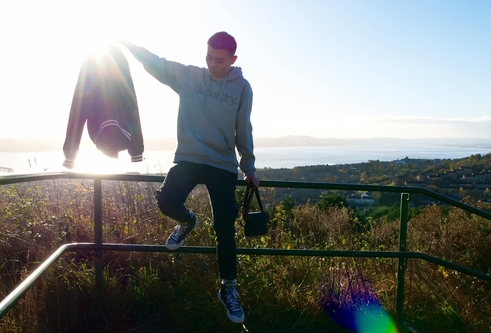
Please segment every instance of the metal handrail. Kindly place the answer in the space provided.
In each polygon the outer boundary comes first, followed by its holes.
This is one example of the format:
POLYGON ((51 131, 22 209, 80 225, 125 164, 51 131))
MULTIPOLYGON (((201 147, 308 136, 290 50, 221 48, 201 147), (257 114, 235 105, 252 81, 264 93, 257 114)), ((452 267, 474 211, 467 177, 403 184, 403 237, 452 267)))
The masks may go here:
MULTIPOLYGON (((237 248, 237 254, 271 255, 304 256, 353 257, 399 258, 397 277, 396 309, 398 322, 404 324, 403 312, 404 294, 404 277, 408 259, 421 259, 484 280, 491 281, 491 275, 478 271, 423 253, 406 251, 406 245, 408 214, 408 206, 410 194, 421 194, 491 220, 491 214, 469 205, 426 189, 417 187, 353 184, 304 182, 262 181, 261 187, 324 189, 341 190, 390 192, 401 193, 399 244, 399 251, 346 251, 255 248, 237 248)), ((0 176, 0 185, 46 180, 63 179, 94 179, 94 243, 72 243, 61 246, 17 287, 0 303, 0 319, 4 316, 8 311, 35 283, 51 265, 67 251, 96 250, 96 257, 101 257, 104 251, 170 252, 165 246, 151 245, 119 244, 106 244, 102 242, 102 180, 124 181, 162 182, 165 177, 161 176, 126 174, 91 174, 67 172, 54 173, 32 174, 9 176, 0 176)), ((185 253, 203 253, 212 254, 216 253, 216 247, 185 246, 173 251, 185 253)), ((102 287, 102 260, 97 260, 95 265, 96 271, 96 283, 98 287, 102 287)), ((237 186, 246 186, 245 180, 237 180, 237 186)))
MULTIPOLYGON (((430 190, 421 187, 403 186, 370 185, 364 184, 330 183, 308 182, 274 181, 263 181, 261 183, 261 187, 293 188, 314 189, 339 190, 366 191, 420 194, 462 209, 477 215, 491 220, 491 214, 477 208, 430 190)), ((94 179, 120 181, 162 182, 166 176, 126 174, 93 174, 69 172, 59 172, 57 173, 29 174, 9 176, 0 176, 0 185, 54 179, 94 179)), ((245 181, 241 180, 237 180, 237 185, 242 186, 246 185, 245 181)))

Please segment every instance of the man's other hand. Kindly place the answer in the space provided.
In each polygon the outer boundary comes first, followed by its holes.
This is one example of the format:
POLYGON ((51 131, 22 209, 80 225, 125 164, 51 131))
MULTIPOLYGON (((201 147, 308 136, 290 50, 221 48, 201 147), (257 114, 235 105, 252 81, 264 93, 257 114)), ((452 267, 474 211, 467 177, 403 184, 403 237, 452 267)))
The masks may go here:
POLYGON ((258 188, 260 184, 260 179, 256 176, 254 175, 250 175, 245 177, 245 181, 254 189, 258 188))

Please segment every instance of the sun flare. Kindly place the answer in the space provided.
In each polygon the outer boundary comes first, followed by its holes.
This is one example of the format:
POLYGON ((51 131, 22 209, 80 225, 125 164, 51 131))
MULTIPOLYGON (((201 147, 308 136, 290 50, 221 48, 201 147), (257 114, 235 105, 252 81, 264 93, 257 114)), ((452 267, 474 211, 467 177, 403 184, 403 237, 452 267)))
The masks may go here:
POLYGON ((141 167, 141 163, 132 163, 130 157, 126 151, 119 152, 119 158, 112 158, 105 156, 102 152, 95 150, 89 150, 85 151, 80 151, 75 161, 75 166, 71 171, 75 172, 97 174, 118 174, 132 172, 139 172, 139 167, 141 167))
POLYGON ((93 2, 89 2, 79 5, 76 9, 78 13, 72 24, 73 37, 76 41, 80 51, 84 55, 99 49, 106 45, 108 42, 123 39, 127 32, 128 27, 127 20, 130 10, 120 5, 115 1, 93 2))

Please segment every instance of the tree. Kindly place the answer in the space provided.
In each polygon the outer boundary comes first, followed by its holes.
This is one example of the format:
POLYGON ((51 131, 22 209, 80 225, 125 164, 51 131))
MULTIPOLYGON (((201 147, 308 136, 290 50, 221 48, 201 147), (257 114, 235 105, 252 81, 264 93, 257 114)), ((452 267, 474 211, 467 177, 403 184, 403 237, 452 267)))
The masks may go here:
POLYGON ((327 210, 331 207, 338 207, 340 208, 347 207, 347 201, 345 197, 338 194, 333 194, 335 195, 322 196, 322 199, 315 205, 318 207, 323 210, 327 210))

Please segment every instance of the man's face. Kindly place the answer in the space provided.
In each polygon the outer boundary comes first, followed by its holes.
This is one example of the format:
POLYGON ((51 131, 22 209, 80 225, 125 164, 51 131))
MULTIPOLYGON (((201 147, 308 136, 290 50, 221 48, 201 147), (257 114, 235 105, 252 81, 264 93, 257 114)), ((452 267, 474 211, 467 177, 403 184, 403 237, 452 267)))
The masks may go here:
POLYGON ((227 75, 235 61, 236 61, 237 57, 236 55, 230 55, 228 51, 224 49, 215 49, 209 46, 208 45, 208 49, 206 59, 207 65, 212 77, 219 79, 223 79, 227 75))

